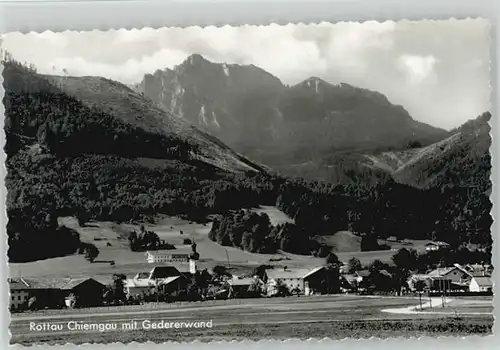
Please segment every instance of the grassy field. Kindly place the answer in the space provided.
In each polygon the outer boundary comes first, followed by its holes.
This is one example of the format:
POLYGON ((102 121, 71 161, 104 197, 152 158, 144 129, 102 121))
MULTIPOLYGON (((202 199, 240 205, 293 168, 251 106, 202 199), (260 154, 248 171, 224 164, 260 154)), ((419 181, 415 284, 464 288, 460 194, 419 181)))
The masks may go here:
POLYGON ((490 334, 494 316, 488 315, 462 317, 458 318, 451 314, 446 316, 430 314, 397 315, 384 313, 380 310, 389 307, 395 308, 416 305, 419 299, 408 297, 380 297, 341 295, 324 296, 229 300, 192 303, 156 304, 123 307, 74 310, 66 310, 55 315, 48 312, 14 315, 10 328, 12 335, 11 343, 31 344, 35 342, 50 343, 63 343, 69 341, 78 344, 91 340, 95 342, 166 341, 191 341, 195 339, 202 341, 220 340, 308 338, 313 337, 320 338, 327 337, 338 339, 347 337, 364 338, 374 336, 382 338, 400 336, 461 336, 473 334, 490 334), (155 331, 138 328, 134 330, 101 332, 54 332, 37 333, 29 330, 28 326, 29 322, 45 322, 65 324, 70 320, 89 323, 115 323, 135 321, 139 323, 146 319, 155 322, 163 320, 169 322, 212 321, 214 327, 201 329, 170 329, 155 331))
MULTIPOLYGON (((99 248, 100 254, 94 263, 87 262, 81 254, 26 263, 9 263, 10 277, 80 277, 84 276, 93 277, 105 283, 109 281, 113 273, 125 273, 129 278, 139 272, 148 271, 153 267, 145 261, 145 252, 133 252, 129 250, 127 237, 131 230, 139 231, 139 225, 125 224, 118 224, 110 222, 90 222, 84 227, 80 227, 75 219, 71 217, 59 218, 60 223, 78 231, 82 241, 93 243, 99 248), (111 265, 112 260, 115 264, 111 265)), ((190 246, 183 244, 184 239, 188 238, 197 243, 197 250, 200 254, 199 269, 210 268, 216 265, 226 265, 236 274, 244 274, 248 273, 257 266, 263 264, 270 264, 279 266, 286 265, 290 267, 316 267, 324 264, 324 259, 311 256, 296 255, 282 252, 275 254, 257 254, 248 252, 232 247, 224 247, 209 239, 208 234, 211 228, 211 222, 205 224, 187 221, 177 217, 159 216, 155 224, 146 224, 146 229, 156 232, 160 238, 182 250, 190 250, 190 246)), ((397 243, 389 243, 393 250, 366 252, 360 252, 356 236, 349 232, 341 232, 336 235, 323 237, 324 242, 336 244, 340 250, 337 254, 340 260, 346 263, 351 257, 356 257, 365 265, 370 264, 373 260, 377 259, 390 263, 392 255, 403 245, 397 243)), ((274 207, 265 206, 253 209, 257 212, 266 212, 274 224, 294 221, 274 207)), ((403 246, 423 251, 426 241, 415 241, 410 245, 403 246)), ((182 269, 187 269, 187 265, 178 267, 182 269)))

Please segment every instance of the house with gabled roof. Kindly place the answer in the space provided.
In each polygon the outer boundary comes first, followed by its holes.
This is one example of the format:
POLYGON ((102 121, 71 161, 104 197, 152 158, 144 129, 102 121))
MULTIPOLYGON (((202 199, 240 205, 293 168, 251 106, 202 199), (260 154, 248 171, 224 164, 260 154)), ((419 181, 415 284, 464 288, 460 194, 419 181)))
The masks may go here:
POLYGON ((140 272, 130 279, 126 279, 124 285, 127 296, 135 296, 154 291, 160 288, 163 292, 168 293, 175 290, 179 290, 185 287, 191 276, 190 272, 184 270, 180 271, 178 267, 170 265, 154 266, 149 272, 140 272))
POLYGON ((237 277, 227 280, 226 282, 228 286, 228 297, 246 297, 252 295, 250 288, 255 285, 258 286, 261 292, 265 292, 265 283, 257 276, 252 277, 237 277))
POLYGON ((412 274, 407 281, 409 288, 414 290, 418 281, 423 281, 429 290, 463 290, 468 288, 472 274, 459 264, 455 264, 452 266, 436 268, 424 274, 412 274))
POLYGON ((450 248, 450 246, 448 243, 441 241, 429 241, 425 246, 426 251, 437 251, 450 248))
POLYGON ((105 285, 95 279, 86 277, 78 278, 25 278, 9 279, 9 283, 11 294, 11 307, 15 309, 26 307, 26 304, 30 297, 35 297, 38 308, 50 307, 48 308, 59 307, 63 307, 70 296, 76 300, 78 306, 94 306, 99 305, 102 301, 105 285))
POLYGON ((326 270, 324 266, 320 266, 312 269, 304 268, 291 268, 286 267, 265 270, 268 278, 268 295, 273 295, 277 293, 277 288, 278 283, 282 283, 287 286, 288 290, 291 292, 296 292, 300 294, 311 295, 320 292, 322 287, 321 285, 326 270))
POLYGON ((493 288, 493 283, 490 277, 486 276, 476 276, 471 279, 469 286, 469 291, 472 292, 492 292, 493 288))

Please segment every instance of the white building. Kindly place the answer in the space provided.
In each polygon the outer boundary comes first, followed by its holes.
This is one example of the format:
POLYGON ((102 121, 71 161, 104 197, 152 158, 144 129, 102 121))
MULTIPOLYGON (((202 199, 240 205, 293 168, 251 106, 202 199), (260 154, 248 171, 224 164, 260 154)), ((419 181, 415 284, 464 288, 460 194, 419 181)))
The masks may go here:
POLYGON ((438 251, 442 249, 446 249, 450 247, 450 246, 448 243, 440 241, 432 241, 426 244, 426 251, 438 251))
POLYGON ((126 279, 124 284, 126 293, 129 296, 141 295, 149 292, 158 286, 168 287, 172 285, 174 289, 181 287, 187 279, 188 274, 182 273, 174 266, 156 266, 149 272, 143 272, 139 273, 131 279, 126 279))
POLYGON ((146 259, 148 263, 164 263, 179 262, 183 262, 188 263, 190 259, 191 251, 189 251, 178 249, 174 249, 170 250, 146 251, 146 259))
POLYGON ((478 277, 473 277, 470 282, 469 289, 470 292, 492 292, 493 285, 492 281, 490 277, 482 276, 476 276, 478 277))
POLYGON ((309 295, 314 294, 316 290, 315 286, 317 285, 315 277, 325 270, 324 265, 313 269, 289 269, 285 267, 282 269, 278 269, 280 268, 265 270, 268 278, 268 295, 273 295, 277 293, 276 287, 280 282, 287 286, 288 290, 292 292, 297 289, 301 294, 309 295))

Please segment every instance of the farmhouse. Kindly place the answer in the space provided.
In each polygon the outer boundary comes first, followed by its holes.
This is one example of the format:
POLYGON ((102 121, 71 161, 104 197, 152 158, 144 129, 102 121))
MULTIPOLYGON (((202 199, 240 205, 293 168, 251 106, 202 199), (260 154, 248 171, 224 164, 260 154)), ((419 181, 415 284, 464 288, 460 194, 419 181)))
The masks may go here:
POLYGON ((257 277, 253 278, 234 278, 227 281, 229 288, 229 293, 228 297, 245 297, 250 295, 250 287, 255 284, 259 286, 262 291, 264 288, 264 283, 257 277))
POLYGON ((471 273, 469 272, 459 264, 455 264, 454 266, 435 269, 425 274, 412 274, 407 281, 408 285, 411 290, 415 290, 418 281, 423 281, 429 290, 462 290, 467 289, 468 286, 472 277, 471 273))
POLYGON ((482 276, 478 276, 472 278, 469 285, 469 291, 472 292, 492 292, 493 285, 492 281, 490 277, 482 276))
POLYGON ((276 287, 280 282, 287 286, 290 292, 297 291, 301 294, 310 295, 317 293, 321 290, 321 284, 324 278, 325 268, 324 266, 317 267, 313 269, 288 269, 286 266, 282 269, 275 269, 265 270, 268 278, 268 294, 273 295, 277 293, 276 287))
POLYGON ((432 278, 442 278, 447 279, 454 283, 464 283, 469 282, 472 276, 469 272, 459 265, 455 264, 454 266, 450 267, 438 268, 427 273, 428 276, 432 278))
POLYGON ((190 272, 180 272, 179 269, 174 266, 155 266, 149 273, 143 272, 138 273, 134 278, 125 280, 125 291, 128 296, 132 296, 141 295, 149 292, 153 289, 161 288, 166 293, 181 289, 186 285, 190 276, 190 272))
POLYGON ((26 308, 28 300, 33 296, 36 301, 36 308, 52 307, 75 306, 81 307, 96 306, 100 304, 105 287, 103 284, 91 278, 85 278, 41 279, 28 279, 22 278, 9 280, 9 284, 11 292, 11 308, 18 309, 26 308), (68 302, 71 299, 75 301, 74 305, 68 302))
POLYGON ((342 292, 352 292, 357 290, 362 279, 361 279, 353 274, 343 274, 341 277, 341 284, 340 288, 342 292))
POLYGON ((105 285, 91 278, 79 278, 77 279, 68 279, 59 281, 59 287, 63 294, 66 306, 70 306, 71 296, 74 296, 76 301, 76 306, 81 307, 89 307, 101 305, 103 293, 105 289, 105 285))
POLYGON ((440 241, 432 241, 428 243, 425 246, 426 251, 438 251, 440 250, 449 248, 450 246, 448 243, 440 241))
POLYGON ((465 271, 466 270, 474 276, 491 276, 492 270, 492 269, 491 265, 473 264, 468 264, 464 266, 465 271))

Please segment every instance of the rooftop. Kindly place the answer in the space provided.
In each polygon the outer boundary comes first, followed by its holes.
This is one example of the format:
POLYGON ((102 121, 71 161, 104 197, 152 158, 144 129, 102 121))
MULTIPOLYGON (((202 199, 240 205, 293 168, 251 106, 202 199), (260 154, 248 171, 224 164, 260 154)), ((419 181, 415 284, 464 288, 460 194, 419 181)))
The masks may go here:
POLYGON ((192 249, 190 245, 186 245, 184 246, 176 247, 176 249, 166 249, 147 251, 146 253, 154 256, 158 256, 183 255, 188 255, 192 253, 192 249))
POLYGON ((29 279, 23 278, 13 279, 9 280, 10 289, 16 290, 29 289, 57 289, 68 290, 72 289, 86 281, 91 280, 99 284, 103 284, 91 278, 85 277, 80 278, 67 278, 51 279, 47 278, 35 279, 29 279))
POLYGON ((154 287, 158 282, 158 285, 167 285, 181 277, 179 276, 174 276, 172 277, 162 278, 150 280, 151 279, 127 279, 125 282, 125 286, 132 287, 154 287))
POLYGON ((443 246, 449 246, 449 244, 445 242, 441 241, 431 241, 427 243, 426 246, 432 245, 443 246))
POLYGON ((486 287, 492 287, 493 285, 491 278, 484 276, 478 276, 473 278, 479 286, 486 287))
POLYGON ((368 270, 358 270, 360 271, 356 271, 355 274, 361 277, 367 277, 371 275, 371 272, 368 270))
POLYGON ((256 280, 253 278, 235 278, 237 279, 232 279, 228 281, 229 284, 233 286, 249 286, 253 284, 256 280))
POLYGON ((268 278, 272 279, 289 278, 306 278, 317 272, 323 268, 325 268, 322 266, 311 269, 304 268, 296 269, 291 269, 287 268, 286 270, 279 268, 272 269, 266 270, 266 275, 267 273, 268 278))
POLYGON ((155 266, 151 271, 149 277, 149 278, 154 279, 161 278, 165 278, 169 277, 178 276, 181 274, 179 270, 176 267, 172 266, 155 266))

